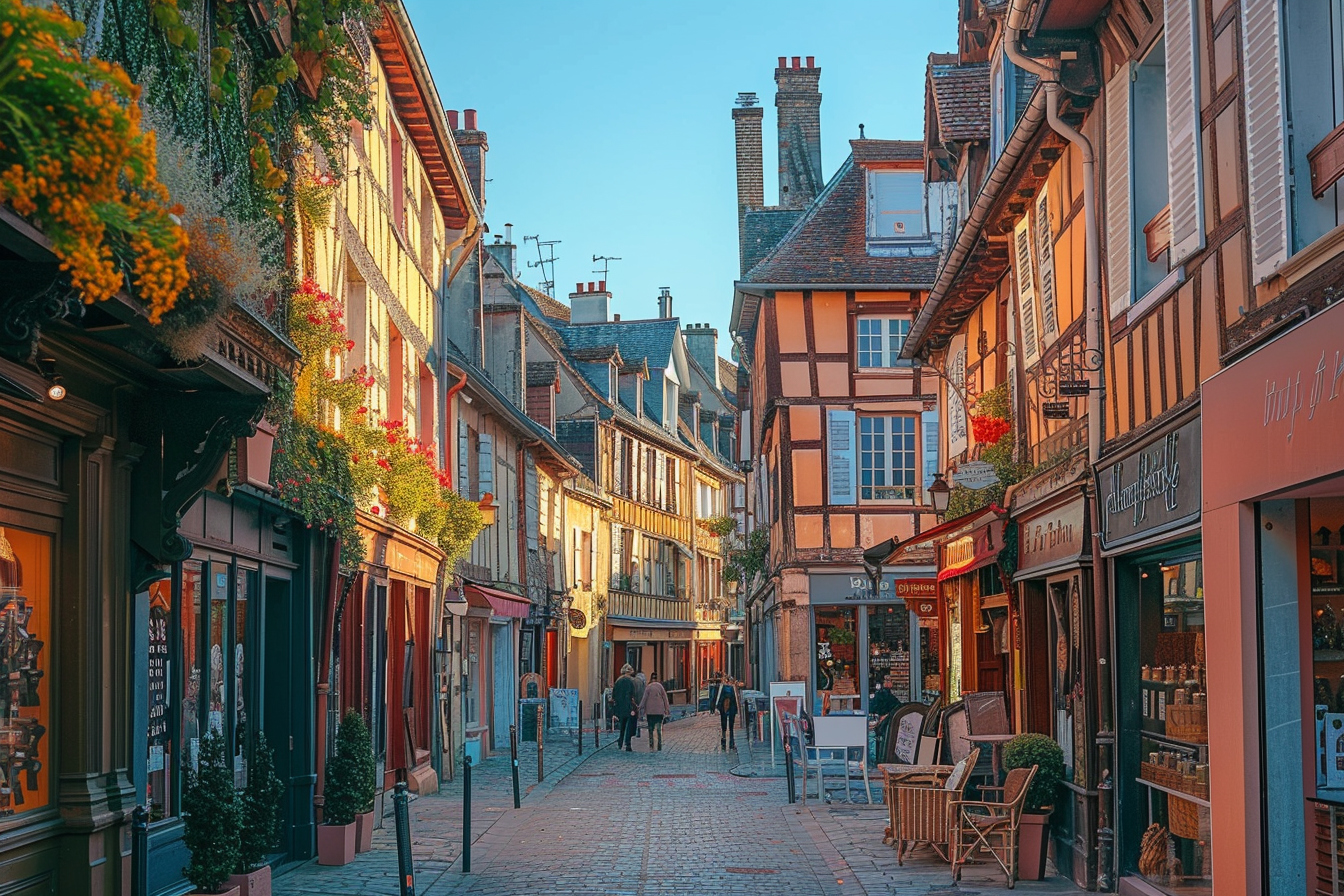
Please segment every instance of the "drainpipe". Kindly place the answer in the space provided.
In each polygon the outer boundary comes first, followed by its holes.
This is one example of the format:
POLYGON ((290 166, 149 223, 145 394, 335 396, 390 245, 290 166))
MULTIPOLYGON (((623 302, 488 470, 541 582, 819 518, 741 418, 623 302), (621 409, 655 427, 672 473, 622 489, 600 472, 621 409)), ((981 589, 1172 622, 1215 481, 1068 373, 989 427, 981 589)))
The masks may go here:
MULTIPOLYGON (((1038 75, 1045 91, 1047 121, 1051 128, 1078 150, 1082 160, 1085 236, 1085 367, 1088 383, 1088 461, 1094 477, 1102 440, 1103 391, 1102 310, 1099 266, 1100 254, 1099 221, 1096 199, 1096 155, 1089 139, 1059 117, 1059 59, 1034 59, 1021 52, 1020 43, 1032 0, 1011 0, 1007 15, 1004 42, 1006 55, 1017 65, 1038 75)), ((1098 785, 1098 887, 1104 890, 1113 887, 1113 846, 1114 842, 1112 788, 1115 733, 1113 714, 1114 675, 1110 596, 1105 563, 1101 554, 1099 493, 1094 480, 1093 495, 1089 505, 1091 530, 1092 578, 1095 607, 1093 625, 1098 667, 1096 748, 1101 773, 1098 785)))

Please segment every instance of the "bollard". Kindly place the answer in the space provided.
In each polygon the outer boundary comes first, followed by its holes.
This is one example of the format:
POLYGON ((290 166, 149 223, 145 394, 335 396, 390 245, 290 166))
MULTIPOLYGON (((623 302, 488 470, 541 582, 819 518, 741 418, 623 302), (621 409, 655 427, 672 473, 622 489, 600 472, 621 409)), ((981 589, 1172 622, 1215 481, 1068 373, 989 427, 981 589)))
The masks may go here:
POLYGON ((579 727, 577 741, 577 755, 582 756, 583 745, 582 728, 582 713, 583 705, 581 699, 578 703, 578 723, 579 727))
POLYGON ((395 784, 394 798, 394 806, 400 889, 400 896, 415 896, 415 892, 411 838, 409 827, 409 796, 406 782, 400 781, 395 784))
POLYGON ((131 890, 132 896, 148 896, 147 862, 148 854, 148 825, 150 813, 147 807, 138 805, 132 811, 132 843, 131 890))
POLYGON ((462 873, 471 873, 471 776, 472 762, 470 756, 465 756, 463 772, 463 810, 462 835, 463 839, 462 848, 462 873))
POLYGON ((516 725, 510 724, 510 742, 512 773, 513 797, 515 810, 520 808, 519 765, 518 754, 517 731, 516 725))
POLYGON ((795 775, 792 756, 792 749, 791 742, 786 740, 784 746, 784 755, 786 766, 786 772, 788 799, 789 804, 794 804, 796 797, 796 792, 795 775))
POLYGON ((594 749, 600 749, 600 734, 601 720, 597 706, 594 706, 594 749))
POLYGON ((542 782, 544 778, 544 707, 538 704, 537 709, 537 777, 538 783, 542 782))

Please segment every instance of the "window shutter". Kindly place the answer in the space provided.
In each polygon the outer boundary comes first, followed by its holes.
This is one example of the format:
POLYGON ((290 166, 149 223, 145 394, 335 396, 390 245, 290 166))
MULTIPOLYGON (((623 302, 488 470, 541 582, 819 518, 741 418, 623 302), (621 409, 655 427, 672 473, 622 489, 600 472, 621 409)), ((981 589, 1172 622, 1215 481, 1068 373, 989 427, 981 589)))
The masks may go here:
POLYGON ((1280 0, 1241 0, 1248 179, 1248 196, 1253 278, 1257 283, 1271 275, 1288 256, 1289 247, 1285 145, 1280 0))
POLYGON ((922 439, 922 478, 923 488, 927 489, 932 483, 940 470, 938 454, 939 432, 938 410, 922 411, 920 423, 922 439))
POLYGON ((1125 62, 1107 84, 1105 91, 1105 173, 1106 267, 1110 314, 1114 317, 1125 311, 1131 303, 1133 238, 1131 218, 1130 176, 1131 106, 1130 102, 1131 66, 1125 62))
MULTIPOLYGON (((524 451, 524 490, 525 508, 534 514, 538 513, 539 505, 539 488, 538 475, 534 459, 530 451, 524 451)), ((529 551, 535 551, 539 549, 538 536, 538 524, 524 516, 524 520, 526 544, 529 551)))
POLYGON ((662 458, 661 453, 655 452, 654 458, 656 481, 656 503, 663 508, 667 508, 667 493, 666 468, 662 458))
POLYGON ((848 410, 829 410, 828 415, 828 433, 829 503, 833 505, 852 505, 857 503, 856 481, 857 477, 857 454, 855 448, 855 434, 856 412, 848 410))
POLYGON ((486 493, 494 493, 493 473, 494 469, 493 446, 493 438, 491 434, 481 433, 478 437, 479 454, 478 489, 477 500, 483 498, 486 493))
POLYGON ((1171 232, 1171 265, 1176 266, 1203 247, 1204 238, 1202 166, 1200 158, 1201 142, 1198 49, 1194 0, 1168 0, 1165 6, 1166 85, 1168 145, 1168 167, 1171 232))
POLYGON ((457 490, 458 494, 464 497, 470 498, 469 458, 470 454, 470 444, 468 434, 468 429, 464 421, 458 421, 457 490))
POLYGON ((1035 281, 1032 260, 1030 216, 1024 215, 1015 226, 1013 240, 1019 315, 1025 366, 1029 368, 1040 360, 1040 329, 1037 315, 1035 281))
POLYGON ((623 552, 624 548, 622 534, 620 525, 613 523, 611 527, 611 571, 613 578, 613 588, 619 583, 616 577, 622 574, 624 558, 623 552))
POLYGON ((1059 335, 1059 327, 1053 251, 1053 232, 1047 186, 1043 184, 1035 203, 1034 227, 1041 320, 1041 337, 1043 347, 1047 348, 1055 342, 1059 335))

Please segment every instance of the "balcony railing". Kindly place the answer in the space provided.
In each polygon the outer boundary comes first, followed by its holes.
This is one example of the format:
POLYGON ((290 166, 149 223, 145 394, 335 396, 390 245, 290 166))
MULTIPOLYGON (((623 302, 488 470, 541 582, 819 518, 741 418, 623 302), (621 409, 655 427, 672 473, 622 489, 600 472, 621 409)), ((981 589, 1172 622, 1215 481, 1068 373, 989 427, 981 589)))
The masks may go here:
POLYGON ((651 619, 689 623, 693 621, 693 606, 690 600, 682 598, 661 596, 621 590, 611 590, 608 595, 608 615, 644 619, 651 619))

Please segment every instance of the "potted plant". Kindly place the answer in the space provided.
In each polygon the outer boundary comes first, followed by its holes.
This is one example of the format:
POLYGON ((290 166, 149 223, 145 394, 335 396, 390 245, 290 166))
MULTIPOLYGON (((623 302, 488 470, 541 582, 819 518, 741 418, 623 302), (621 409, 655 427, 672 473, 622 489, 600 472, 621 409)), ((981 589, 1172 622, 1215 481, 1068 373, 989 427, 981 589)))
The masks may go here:
POLYGON ((1048 841, 1049 820, 1065 771, 1063 751, 1054 738, 1038 733, 1024 733, 1014 738, 1005 745, 1003 752, 1003 765, 1005 769, 1037 767, 1037 772, 1027 793, 1018 836, 1018 878, 1025 880, 1040 880, 1044 875, 1048 841))
POLYGON ((337 752, 346 747, 353 758, 354 785, 358 806, 355 816, 357 854, 371 850, 374 821, 374 802, 376 795, 376 762, 369 731, 361 715, 353 710, 346 714, 337 738, 337 752))
POLYGON ((276 847, 280 832, 280 802, 285 787, 274 772, 274 754, 267 743, 264 732, 259 732, 249 763, 247 787, 240 793, 241 813, 241 832, 238 843, 239 858, 229 882, 238 887, 241 896, 271 896, 271 870, 267 860, 268 854, 276 847))
POLYGON ((183 796, 184 842, 192 857, 183 872, 200 893, 239 895, 238 887, 229 883, 230 875, 238 863, 240 825, 240 809, 231 759, 222 736, 212 731, 200 740, 194 769, 188 769, 186 789, 183 796))
POLYGON ((356 711, 350 710, 343 716, 337 735, 334 754, 327 763, 323 807, 324 821, 317 830, 318 862, 324 865, 345 865, 354 860, 356 840, 355 819, 364 806, 360 783, 361 749, 367 749, 368 733, 362 719, 356 711), (354 738, 363 732, 363 743, 357 743, 354 738))

